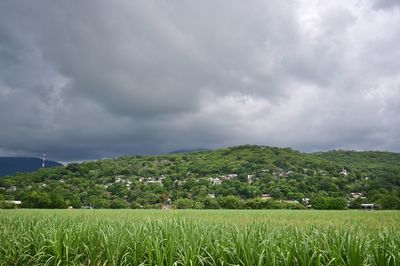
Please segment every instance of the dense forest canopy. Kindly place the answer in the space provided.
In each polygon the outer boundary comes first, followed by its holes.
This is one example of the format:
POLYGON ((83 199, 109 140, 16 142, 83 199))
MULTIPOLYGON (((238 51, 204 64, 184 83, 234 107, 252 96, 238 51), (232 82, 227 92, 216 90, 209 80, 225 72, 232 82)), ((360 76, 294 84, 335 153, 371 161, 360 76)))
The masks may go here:
POLYGON ((400 154, 387 152, 372 152, 336 151, 312 153, 301 153, 292 149, 250 145, 245 145, 210 151, 203 151, 152 156, 130 156, 112 159, 69 164, 64 167, 47 168, 31 173, 20 173, 14 176, 7 176, 0 179, 0 199, 4 206, 9 206, 12 202, 21 201, 21 207, 34 208, 59 208, 87 206, 97 208, 160 208, 166 205, 178 208, 249 208, 253 209, 266 208, 305 208, 328 209, 361 208, 362 203, 373 203, 375 208, 390 209, 400 209, 400 154))

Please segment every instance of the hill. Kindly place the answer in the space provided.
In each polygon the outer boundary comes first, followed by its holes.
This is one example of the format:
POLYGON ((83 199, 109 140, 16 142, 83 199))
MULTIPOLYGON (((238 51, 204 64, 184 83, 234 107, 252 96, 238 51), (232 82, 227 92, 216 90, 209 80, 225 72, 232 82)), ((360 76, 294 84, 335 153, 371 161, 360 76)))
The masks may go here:
MULTIPOLYGON (((36 158, 13 157, 0 157, 0 176, 14 175, 18 172, 32 172, 36 171, 41 168, 42 164, 42 159, 36 158)), ((46 161, 45 166, 46 167, 62 166, 63 165, 59 163, 54 161, 46 161)))
POLYGON ((347 204, 352 208, 359 208, 361 203, 375 203, 376 207, 388 209, 400 208, 400 167, 397 162, 400 155, 395 153, 335 151, 309 154, 296 151, 289 148, 281 148, 262 146, 246 145, 209 151, 203 151, 153 156, 134 156, 72 164, 62 167, 43 169, 32 173, 20 174, 0 180, 0 198, 22 200, 24 207, 59 208, 70 205, 76 207, 84 205, 99 208, 159 208, 171 199, 174 207, 181 208, 302 208, 311 206, 318 209, 335 209, 346 208, 347 204))

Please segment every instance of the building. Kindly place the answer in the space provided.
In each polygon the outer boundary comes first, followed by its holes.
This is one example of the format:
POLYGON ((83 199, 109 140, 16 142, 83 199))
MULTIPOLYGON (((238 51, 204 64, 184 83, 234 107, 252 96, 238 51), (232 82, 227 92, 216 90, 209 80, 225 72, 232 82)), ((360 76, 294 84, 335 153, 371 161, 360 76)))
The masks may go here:
POLYGON ((366 210, 373 210, 374 206, 374 204, 361 204, 362 207, 366 210))
POLYGON ((344 176, 348 176, 349 174, 349 172, 345 169, 343 168, 341 172, 339 173, 344 176))
POLYGON ((271 194, 262 194, 261 197, 263 200, 267 200, 273 198, 269 195, 271 194))
POLYGON ((16 191, 17 189, 17 187, 15 186, 10 186, 7 190, 7 191, 12 192, 16 191))
POLYGON ((209 178, 209 182, 213 184, 214 185, 218 185, 222 184, 222 180, 221 179, 217 177, 218 178, 209 178))
POLYGON ((350 193, 350 199, 362 198, 360 197, 362 197, 362 193, 360 192, 354 192, 350 193))
POLYGON ((6 200, 5 202, 9 204, 20 205, 22 204, 22 201, 14 200, 6 200))
POLYGON ((310 199, 311 198, 303 198, 302 201, 303 204, 308 205, 309 205, 310 199))
POLYGON ((229 180, 233 180, 233 179, 237 178, 238 175, 236 174, 227 174, 224 178, 229 180))

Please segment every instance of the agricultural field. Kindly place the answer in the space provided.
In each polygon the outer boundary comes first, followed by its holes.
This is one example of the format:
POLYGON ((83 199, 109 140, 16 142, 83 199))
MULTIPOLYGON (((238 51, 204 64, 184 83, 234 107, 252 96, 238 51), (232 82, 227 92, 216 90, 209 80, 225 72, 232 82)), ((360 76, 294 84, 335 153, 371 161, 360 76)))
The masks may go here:
POLYGON ((77 210, 38 210, 21 209, 17 210, 0 210, 0 265, 400 265, 400 211, 374 211, 260 210, 77 210))

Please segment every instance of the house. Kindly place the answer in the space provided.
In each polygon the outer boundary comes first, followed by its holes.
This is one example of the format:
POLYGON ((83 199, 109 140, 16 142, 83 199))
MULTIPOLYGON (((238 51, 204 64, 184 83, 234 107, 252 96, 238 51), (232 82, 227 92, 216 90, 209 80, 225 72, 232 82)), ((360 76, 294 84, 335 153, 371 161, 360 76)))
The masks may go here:
POLYGON ((261 197, 263 200, 268 200, 272 198, 270 195, 271 194, 262 194, 261 197))
POLYGON ((146 182, 146 183, 150 184, 148 183, 152 184, 150 183, 156 183, 156 180, 155 179, 151 177, 152 178, 148 178, 146 182))
POLYGON ((209 196, 207 197, 211 198, 215 198, 215 194, 213 193, 207 195, 209 196))
POLYGON ((230 180, 237 178, 237 174, 228 174, 223 178, 230 180))
POLYGON ((126 176, 122 175, 118 175, 120 176, 116 176, 115 181, 115 183, 119 183, 127 181, 125 180, 126 178, 126 176))
POLYGON ((210 182, 214 185, 218 185, 222 184, 222 183, 221 179, 217 177, 218 178, 209 178, 209 182, 210 182))
POLYGON ((362 193, 360 192, 354 192, 350 193, 350 199, 362 198, 360 197, 362 197, 362 193))
POLYGON ((302 203, 306 205, 309 205, 310 199, 311 198, 302 198, 302 203))
POLYGON ((17 205, 21 205, 22 203, 22 201, 14 200, 7 200, 4 202, 11 204, 17 205))
POLYGON ((254 175, 247 175, 247 182, 250 184, 254 182, 254 175))
POLYGON ((147 182, 145 183, 150 184, 158 184, 162 185, 162 181, 160 180, 156 180, 153 178, 148 178, 147 182))
POLYGON ((16 191, 17 189, 17 187, 15 186, 10 186, 7 190, 7 191, 12 192, 16 191))
POLYGON ((125 183, 126 187, 130 187, 132 183, 133 182, 129 180, 125 180, 125 183))
POLYGON ((349 174, 349 172, 345 169, 343 168, 341 172, 339 173, 344 176, 348 176, 349 174))
POLYGON ((93 209, 93 207, 91 206, 81 206, 81 209, 93 209))
POLYGON ((373 210, 374 206, 374 204, 370 204, 372 203, 368 204, 361 204, 362 207, 366 210, 373 210))

